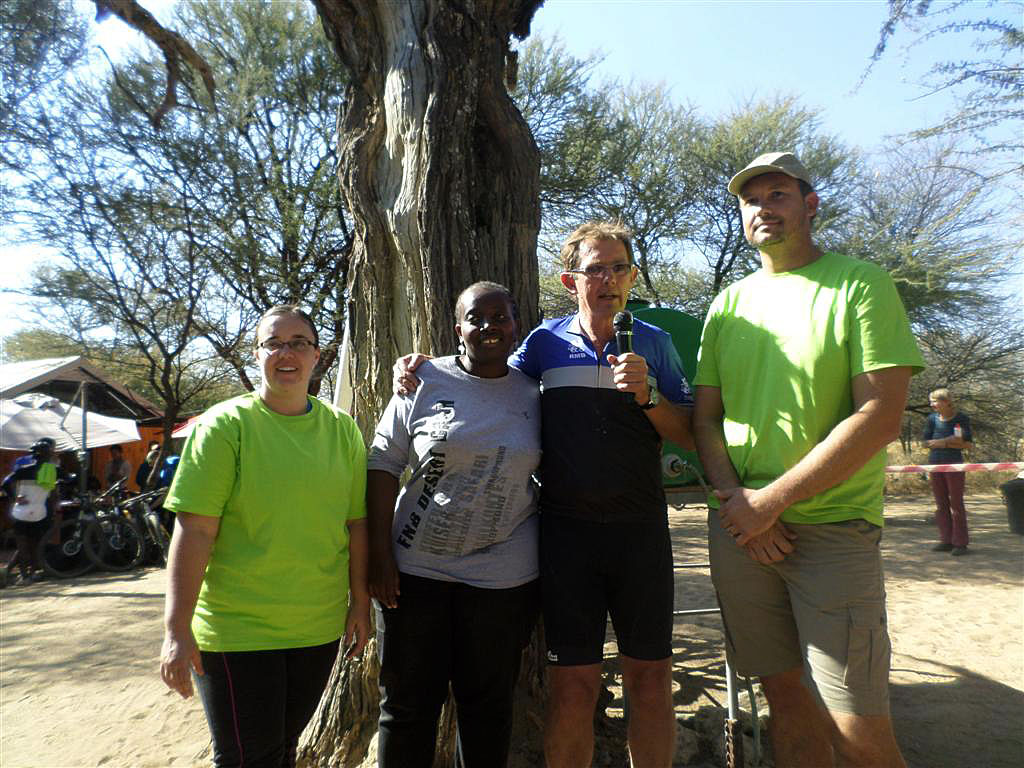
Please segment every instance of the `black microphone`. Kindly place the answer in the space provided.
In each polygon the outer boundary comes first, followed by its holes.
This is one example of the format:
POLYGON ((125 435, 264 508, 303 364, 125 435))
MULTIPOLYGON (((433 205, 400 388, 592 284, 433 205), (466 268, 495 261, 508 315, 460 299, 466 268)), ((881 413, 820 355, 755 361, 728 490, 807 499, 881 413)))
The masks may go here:
POLYGON ((613 325, 615 332, 615 337, 618 349, 618 356, 633 351, 633 316, 627 309, 616 314, 613 319, 613 325))
MULTIPOLYGON (((627 310, 623 310, 615 315, 613 319, 613 325, 619 356, 633 351, 633 315, 627 310)), ((635 398, 632 392, 620 392, 626 402, 635 402, 635 398)))

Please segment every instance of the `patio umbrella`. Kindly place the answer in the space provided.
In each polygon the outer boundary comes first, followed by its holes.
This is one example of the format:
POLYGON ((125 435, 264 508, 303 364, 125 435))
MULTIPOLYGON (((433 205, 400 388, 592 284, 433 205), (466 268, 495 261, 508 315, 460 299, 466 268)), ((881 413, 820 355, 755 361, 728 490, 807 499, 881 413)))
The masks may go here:
MULTIPOLYGON (((82 449, 82 431, 83 419, 81 409, 67 404, 50 396, 37 393, 27 393, 13 398, 0 400, 0 449, 15 450, 28 450, 34 442, 43 437, 50 437, 56 441, 56 451, 82 449)), ((92 448, 141 440, 134 420, 111 417, 87 411, 85 415, 87 448, 92 448)))

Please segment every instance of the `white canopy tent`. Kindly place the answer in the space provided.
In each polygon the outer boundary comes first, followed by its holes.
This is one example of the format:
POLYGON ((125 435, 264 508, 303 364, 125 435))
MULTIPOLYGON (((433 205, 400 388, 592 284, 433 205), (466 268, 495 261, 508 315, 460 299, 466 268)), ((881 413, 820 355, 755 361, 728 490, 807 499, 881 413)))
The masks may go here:
POLYGON ((135 420, 105 416, 87 411, 83 417, 82 409, 67 404, 50 396, 37 393, 26 393, 13 398, 0 400, 0 449, 13 450, 28 450, 36 440, 46 437, 56 440, 56 450, 78 450, 136 441, 141 439, 135 420), (83 425, 85 429, 86 443, 83 447, 82 439, 83 425))

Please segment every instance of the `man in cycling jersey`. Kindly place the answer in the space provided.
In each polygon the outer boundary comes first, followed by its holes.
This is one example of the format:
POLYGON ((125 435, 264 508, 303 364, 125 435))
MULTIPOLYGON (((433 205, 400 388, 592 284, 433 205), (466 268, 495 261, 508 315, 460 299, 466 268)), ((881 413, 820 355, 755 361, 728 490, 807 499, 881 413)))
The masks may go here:
MULTIPOLYGON (((542 384, 541 544, 540 553, 542 601, 550 681, 544 751, 549 768, 589 767, 593 751, 593 717, 600 690, 606 625, 609 614, 615 629, 624 684, 630 703, 628 741, 632 764, 638 768, 669 768, 675 743, 675 722, 671 692, 671 644, 673 601, 672 556, 661 470, 661 440, 669 439, 687 448, 693 445, 690 424, 692 399, 679 357, 668 333, 635 319, 631 353, 617 348, 613 319, 624 307, 638 274, 632 255, 631 232, 618 223, 591 221, 575 230, 563 245, 561 283, 578 303, 575 315, 545 321, 532 331, 508 362, 542 384)), ((398 390, 414 388, 414 379, 398 370, 398 390)))

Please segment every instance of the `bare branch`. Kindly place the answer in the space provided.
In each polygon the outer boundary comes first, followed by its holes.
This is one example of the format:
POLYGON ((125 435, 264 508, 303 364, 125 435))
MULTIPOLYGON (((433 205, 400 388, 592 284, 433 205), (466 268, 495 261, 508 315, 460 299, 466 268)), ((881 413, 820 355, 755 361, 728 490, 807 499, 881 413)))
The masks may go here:
POLYGON ((177 33, 162 26, 153 15, 134 0, 93 0, 97 10, 96 20, 102 20, 112 13, 143 34, 163 52, 167 74, 167 85, 164 98, 159 107, 148 117, 155 128, 159 128, 164 115, 178 104, 176 92, 178 82, 182 79, 181 66, 182 60, 200 74, 212 103, 215 92, 215 82, 211 68, 187 41, 177 33))

